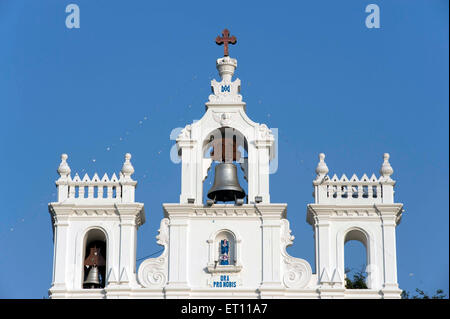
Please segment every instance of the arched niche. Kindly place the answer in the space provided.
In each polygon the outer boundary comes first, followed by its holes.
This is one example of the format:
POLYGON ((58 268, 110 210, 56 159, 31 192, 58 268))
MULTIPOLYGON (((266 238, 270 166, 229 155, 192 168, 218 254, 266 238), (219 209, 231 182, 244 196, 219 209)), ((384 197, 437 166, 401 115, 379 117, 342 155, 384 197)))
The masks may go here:
POLYGON ((108 251, 107 242, 107 238, 106 234, 102 229, 98 228, 90 228, 86 233, 84 237, 83 243, 82 274, 82 285, 83 289, 104 288, 106 283, 106 263, 108 251), (88 278, 90 271, 92 271, 94 266, 90 265, 86 266, 85 264, 87 259, 93 254, 94 251, 100 255, 96 260, 99 261, 99 265, 97 265, 99 284, 98 285, 86 284, 86 279, 88 278))
POLYGON ((235 247, 236 243, 235 238, 231 232, 227 231, 222 231, 216 236, 215 241, 215 249, 218 256, 217 261, 219 265, 234 265, 236 261, 235 252, 235 247))
POLYGON ((218 108, 209 108, 200 120, 185 126, 181 131, 177 138, 178 155, 181 156, 181 184, 180 203, 187 204, 203 204, 204 182, 212 165, 211 158, 206 153, 208 149, 212 132, 227 127, 233 129, 245 138, 242 148, 248 155, 241 165, 245 178, 248 182, 248 203, 255 203, 258 197, 258 203, 270 203, 269 182, 269 163, 273 156, 274 137, 270 129, 264 124, 256 123, 250 120, 243 109, 226 106, 218 108))
POLYGON ((370 285, 370 281, 367 275, 367 267, 370 263, 369 236, 365 231, 359 228, 351 228, 345 233, 343 246, 344 257, 343 255, 344 263, 344 271, 346 275, 345 285, 347 289, 367 289, 370 285), (349 266, 354 263, 353 267, 349 266))
POLYGON ((240 261, 240 246, 241 242, 240 238, 236 236, 233 232, 227 229, 221 229, 210 236, 210 239, 207 241, 209 245, 209 260, 207 268, 209 272, 213 273, 216 272, 239 272, 242 267, 240 261), (223 255, 225 252, 227 256, 228 263, 220 263, 224 260, 223 255), (224 252, 222 244, 226 241, 228 247, 224 252))

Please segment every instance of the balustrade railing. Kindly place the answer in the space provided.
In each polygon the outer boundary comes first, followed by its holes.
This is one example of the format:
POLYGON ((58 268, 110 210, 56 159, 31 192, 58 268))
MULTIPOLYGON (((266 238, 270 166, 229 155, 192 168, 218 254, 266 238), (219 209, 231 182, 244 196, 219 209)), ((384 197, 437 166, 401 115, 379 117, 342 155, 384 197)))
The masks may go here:
POLYGON ((329 170, 324 161, 325 156, 322 152, 319 156, 320 161, 316 169, 317 176, 313 183, 314 187, 314 195, 316 204, 341 204, 394 203, 393 193, 394 195, 393 187, 396 182, 389 177, 394 172, 388 161, 390 154, 384 154, 384 162, 380 171, 381 176, 377 178, 374 174, 369 178, 365 173, 360 179, 354 174, 349 180, 345 174, 340 178, 335 174, 331 179, 327 174, 329 170))
POLYGON ((58 190, 58 202, 69 201, 103 201, 126 202, 134 202, 135 189, 137 182, 131 179, 131 175, 134 173, 134 169, 130 162, 131 156, 127 152, 123 166, 118 178, 114 172, 110 179, 106 173, 100 178, 96 172, 91 179, 87 174, 81 179, 77 172, 73 178, 70 176, 70 168, 67 163, 68 156, 64 153, 61 157, 61 163, 58 169, 60 177, 56 182, 58 190))

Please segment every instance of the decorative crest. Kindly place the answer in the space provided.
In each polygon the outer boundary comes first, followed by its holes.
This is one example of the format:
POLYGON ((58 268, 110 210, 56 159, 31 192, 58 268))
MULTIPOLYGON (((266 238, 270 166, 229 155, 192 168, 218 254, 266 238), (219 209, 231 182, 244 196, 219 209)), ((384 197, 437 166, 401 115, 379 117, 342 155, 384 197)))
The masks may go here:
POLYGON ((222 37, 218 36, 217 35, 216 42, 219 46, 220 45, 224 44, 224 56, 229 56, 228 44, 234 44, 238 41, 237 40, 235 36, 229 36, 230 34, 228 29, 224 29, 222 32, 222 37))

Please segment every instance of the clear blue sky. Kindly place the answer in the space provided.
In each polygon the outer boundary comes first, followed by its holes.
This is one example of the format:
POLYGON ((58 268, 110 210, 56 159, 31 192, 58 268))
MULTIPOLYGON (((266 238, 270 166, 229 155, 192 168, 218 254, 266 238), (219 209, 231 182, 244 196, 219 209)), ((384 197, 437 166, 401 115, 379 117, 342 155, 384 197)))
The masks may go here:
POLYGON ((449 289, 449 156, 448 139, 449 83, 448 0, 406 1, 272 1, 268 2, 228 1, 224 6, 208 1, 120 1, 54 0, 42 1, 0 0, 0 162, 2 181, 0 185, 0 298, 43 298, 51 284, 53 249, 51 222, 46 203, 56 200, 55 182, 61 153, 68 153, 72 172, 105 173, 119 172, 126 152, 131 152, 138 182, 137 200, 145 203, 147 222, 139 229, 137 257, 142 257, 160 249, 155 240, 164 202, 177 202, 180 189, 180 166, 170 162, 169 151, 173 144, 169 137, 171 130, 201 118, 210 90, 209 81, 216 76, 215 61, 224 52, 213 41, 225 26, 238 38, 238 44, 230 48, 231 56, 238 59, 237 75, 242 81, 242 93, 250 118, 279 130, 279 169, 271 178, 271 202, 287 202, 292 231, 296 238, 289 252, 314 264, 314 244, 312 227, 305 222, 307 204, 312 202, 312 182, 318 154, 323 151, 331 174, 378 174, 384 152, 389 152, 397 181, 395 199, 405 205, 403 220, 397 229, 398 272, 400 287, 412 291, 417 287, 431 293, 438 288, 449 289), (71 3, 79 4, 81 12, 81 29, 65 28, 65 6, 71 3), (365 7, 371 3, 377 3, 381 10, 381 29, 367 29, 365 7))

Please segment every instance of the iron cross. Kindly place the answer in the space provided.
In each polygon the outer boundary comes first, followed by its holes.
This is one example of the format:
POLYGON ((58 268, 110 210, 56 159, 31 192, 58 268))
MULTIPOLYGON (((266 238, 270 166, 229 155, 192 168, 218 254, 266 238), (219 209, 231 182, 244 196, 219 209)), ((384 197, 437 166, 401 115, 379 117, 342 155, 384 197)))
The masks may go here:
POLYGON ((234 44, 238 41, 237 40, 235 36, 229 37, 229 31, 228 29, 224 29, 222 32, 222 37, 218 36, 217 35, 216 42, 219 45, 224 44, 224 56, 229 56, 228 46, 229 42, 230 44, 234 44))

